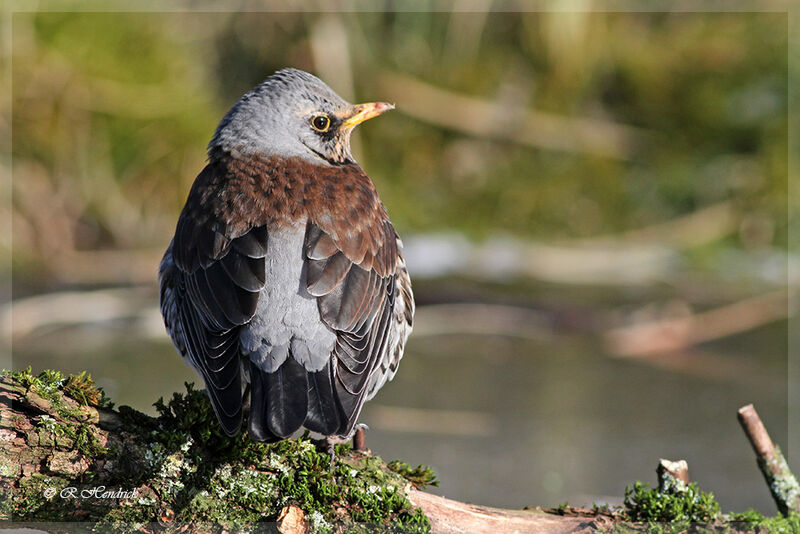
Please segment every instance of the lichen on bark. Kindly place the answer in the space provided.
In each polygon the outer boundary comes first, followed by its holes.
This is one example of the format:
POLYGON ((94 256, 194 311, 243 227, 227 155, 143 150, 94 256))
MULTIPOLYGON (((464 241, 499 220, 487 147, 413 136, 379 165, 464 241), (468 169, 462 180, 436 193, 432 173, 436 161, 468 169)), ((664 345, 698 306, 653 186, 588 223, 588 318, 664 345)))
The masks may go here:
POLYGON ((203 530, 248 529, 275 522, 286 509, 299 510, 307 528, 317 532, 374 531, 428 532, 431 528, 425 515, 411 504, 407 496, 413 480, 417 486, 433 480, 425 468, 388 467, 378 456, 352 451, 349 446, 337 446, 336 460, 330 468, 330 457, 306 437, 272 444, 255 443, 244 434, 232 438, 221 433, 205 395, 186 383, 186 392, 155 403, 159 416, 153 418, 124 405, 116 409, 85 374, 66 377, 52 370, 35 375, 27 371, 0 374, 0 402, 4 403, 0 420, 0 519, 22 522, 41 521, 81 521, 94 523, 96 527, 126 530, 180 528, 188 524, 203 525, 203 530))

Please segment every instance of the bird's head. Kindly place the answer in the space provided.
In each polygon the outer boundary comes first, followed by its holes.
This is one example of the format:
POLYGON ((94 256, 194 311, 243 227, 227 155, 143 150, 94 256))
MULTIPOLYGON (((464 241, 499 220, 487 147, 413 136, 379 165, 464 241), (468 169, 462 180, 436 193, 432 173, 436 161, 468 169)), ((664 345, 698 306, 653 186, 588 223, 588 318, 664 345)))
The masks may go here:
POLYGON ((364 121, 394 108, 392 104, 381 102, 353 105, 345 101, 321 80, 306 72, 291 68, 279 71, 244 96, 232 107, 221 121, 209 146, 210 153, 220 150, 237 155, 279 155, 289 157, 300 157, 315 163, 335 165, 354 162, 350 150, 350 135, 354 127, 364 121))

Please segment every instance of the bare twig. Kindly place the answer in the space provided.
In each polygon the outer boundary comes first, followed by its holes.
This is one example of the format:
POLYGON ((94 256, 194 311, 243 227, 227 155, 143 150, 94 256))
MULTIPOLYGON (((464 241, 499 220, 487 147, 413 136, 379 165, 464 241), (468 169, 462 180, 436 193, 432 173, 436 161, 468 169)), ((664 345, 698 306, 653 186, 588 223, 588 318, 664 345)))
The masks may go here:
POLYGON ((347 32, 340 15, 329 13, 319 18, 312 28, 310 35, 310 42, 315 68, 319 76, 329 82, 344 99, 352 101, 355 95, 352 64, 349 47, 349 42, 347 32))
MULTIPOLYGON (((524 276, 557 283, 582 284, 644 285, 672 279, 679 250, 715 241, 735 231, 739 218, 730 203, 719 203, 662 223, 622 234, 553 243, 498 237, 482 243, 473 243, 458 235, 417 234, 406 239, 406 257, 417 279, 458 273, 471 276, 499 277, 524 276)), ((52 236, 63 237, 62 228, 73 226, 71 214, 41 220, 28 218, 28 213, 39 213, 35 199, 46 194, 41 191, 31 198, 31 209, 15 217, 15 238, 32 241, 38 236, 51 236, 41 245, 49 252, 38 258, 48 266, 48 274, 54 282, 72 284, 109 284, 152 283, 164 248, 153 249, 75 250, 69 238, 55 240, 52 236), (25 234, 21 233, 27 224, 33 224, 25 234)))
POLYGON ((764 476, 774 500, 780 512, 785 516, 792 512, 800 513, 800 486, 797 480, 790 470, 786 461, 779 448, 772 442, 766 429, 752 404, 738 409, 738 419, 750 442, 756 454, 758 465, 764 476))
POLYGON ((90 291, 69 291, 45 294, 16 300, 10 303, 0 306, 0 339, 20 338, 34 334, 43 329, 55 326, 69 326, 123 320, 156 321, 158 338, 163 338, 164 332, 158 309, 152 305, 154 297, 149 287, 141 287, 106 289, 90 291))
POLYGON ((378 78, 382 93, 397 102, 397 109, 418 119, 439 126, 476 136, 507 140, 532 147, 574 153, 588 153, 616 159, 630 159, 640 143, 653 136, 652 132, 639 128, 599 119, 574 118, 521 108, 516 108, 497 104, 486 100, 449 91, 400 74, 385 72, 378 78))
POLYGON ((699 343, 709 341, 752 329, 786 317, 790 314, 792 301, 786 289, 776 291, 743 300, 700 313, 645 322, 617 328, 608 331, 605 336, 609 350, 616 355, 632 357, 674 351, 699 343))
POLYGON ((721 239, 735 232, 742 218, 731 201, 724 201, 703 207, 689 213, 655 224, 614 235, 602 236, 597 236, 584 240, 578 240, 577 244, 626 243, 632 245, 636 243, 657 243, 682 248, 689 248, 701 246, 721 239))
POLYGON ((471 243, 458 234, 441 235, 429 234, 405 239, 405 257, 418 278, 463 274, 473 277, 484 277, 490 279, 507 279, 515 277, 528 277, 553 283, 633 286, 649 284, 674 277, 674 266, 679 259, 678 252, 668 247, 650 244, 629 246, 623 243, 610 244, 606 243, 597 246, 579 245, 569 242, 553 244, 503 237, 497 237, 482 243, 471 243))
POLYGON ((359 427, 361 428, 357 428, 353 437, 353 449, 356 451, 363 452, 367 451, 367 448, 365 438, 365 432, 364 428, 359 427))
POLYGON ((163 253, 163 249, 111 249, 110 250, 66 251, 51 257, 47 266, 50 270, 48 273, 52 280, 62 283, 71 284, 139 284, 154 283, 156 279, 158 266, 163 253))
POLYGON ((689 483, 688 465, 685 460, 672 461, 664 459, 660 459, 656 472, 658 477, 659 491, 663 493, 667 493, 673 488, 679 488, 689 483))
POLYGON ((541 341, 553 338, 553 329, 546 314, 539 311, 516 306, 482 303, 449 303, 447 304, 431 304, 418 307, 414 334, 416 338, 434 336, 461 334, 506 336, 541 341))

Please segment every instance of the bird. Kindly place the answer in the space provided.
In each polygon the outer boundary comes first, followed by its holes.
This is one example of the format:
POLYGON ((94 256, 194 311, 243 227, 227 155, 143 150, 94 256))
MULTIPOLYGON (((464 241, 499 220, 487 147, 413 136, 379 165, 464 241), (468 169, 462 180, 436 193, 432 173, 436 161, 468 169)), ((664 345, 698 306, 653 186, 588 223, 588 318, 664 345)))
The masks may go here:
POLYGON ((413 324, 415 304, 402 244, 373 183, 351 154, 350 137, 355 126, 394 108, 393 104, 378 101, 352 106, 315 75, 291 67, 276 72, 234 104, 221 120, 207 148, 208 160, 190 189, 172 239, 159 266, 160 306, 166 329, 179 355, 204 380, 206 393, 223 432, 230 437, 240 433, 245 422, 250 439, 260 442, 277 442, 308 431, 332 442, 352 438, 362 407, 395 375, 413 324))

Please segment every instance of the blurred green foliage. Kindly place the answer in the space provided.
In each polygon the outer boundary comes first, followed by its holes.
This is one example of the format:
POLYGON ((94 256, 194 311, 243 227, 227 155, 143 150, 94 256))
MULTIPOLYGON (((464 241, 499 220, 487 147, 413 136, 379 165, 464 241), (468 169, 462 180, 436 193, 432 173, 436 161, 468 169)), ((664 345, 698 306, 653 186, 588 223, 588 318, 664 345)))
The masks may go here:
POLYGON ((235 100, 278 68, 292 66, 315 72, 350 99, 364 101, 395 98, 398 111, 362 127, 357 151, 401 232, 457 230, 479 238, 502 232, 545 240, 615 233, 661 222, 719 202, 732 201, 742 222, 729 236, 730 243, 750 247, 785 246, 787 207, 787 18, 781 13, 582 13, 44 13, 13 15, 13 166, 15 255, 23 261, 46 262, 58 251, 165 246, 191 182, 204 165, 204 149, 218 121, 235 100), (559 151, 467 134, 404 114, 404 94, 384 95, 385 75, 401 73, 429 85, 511 109, 528 108, 564 117, 591 119, 637 127, 648 135, 622 158, 606 157, 579 151, 559 151), (330 64, 320 46, 341 61, 330 64))

